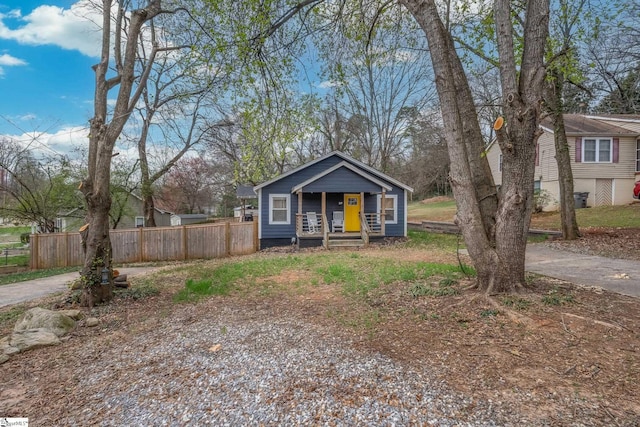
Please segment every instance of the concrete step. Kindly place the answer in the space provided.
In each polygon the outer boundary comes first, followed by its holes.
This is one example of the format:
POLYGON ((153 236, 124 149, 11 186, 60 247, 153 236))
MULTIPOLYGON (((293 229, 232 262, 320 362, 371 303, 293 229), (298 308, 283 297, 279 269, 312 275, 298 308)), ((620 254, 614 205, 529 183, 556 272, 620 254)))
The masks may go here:
POLYGON ((328 244, 329 249, 334 248, 360 248, 364 247, 364 240, 360 238, 356 239, 341 239, 329 239, 328 244))

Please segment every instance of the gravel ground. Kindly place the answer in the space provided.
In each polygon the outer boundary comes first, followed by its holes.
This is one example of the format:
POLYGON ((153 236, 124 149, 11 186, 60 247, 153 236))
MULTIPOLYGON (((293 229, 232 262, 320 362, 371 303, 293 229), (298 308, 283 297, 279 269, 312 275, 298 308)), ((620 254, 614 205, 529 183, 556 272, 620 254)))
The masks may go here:
MULTIPOLYGON (((195 322, 193 315, 178 316, 144 333, 123 340, 128 342, 106 350, 96 346, 85 349, 85 362, 77 386, 78 396, 66 396, 75 402, 64 415, 48 420, 56 425, 138 425, 143 426, 214 425, 218 426, 261 425, 385 425, 491 426, 505 414, 495 413, 490 402, 478 402, 447 390, 446 386, 430 379, 429 368, 417 371, 378 353, 360 351, 348 338, 335 335, 328 329, 291 316, 274 316, 267 306, 250 313, 239 313, 232 308, 216 307, 216 313, 195 322)), ((516 426, 523 420, 512 420, 516 426)))

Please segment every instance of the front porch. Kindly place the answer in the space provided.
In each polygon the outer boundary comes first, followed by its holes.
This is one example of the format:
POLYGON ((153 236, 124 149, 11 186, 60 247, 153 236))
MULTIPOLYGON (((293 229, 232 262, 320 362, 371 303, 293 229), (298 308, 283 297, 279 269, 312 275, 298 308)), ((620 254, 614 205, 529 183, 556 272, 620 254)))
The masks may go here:
MULTIPOLYGON (((297 191, 298 208, 296 214, 296 236, 299 244, 306 246, 317 246, 317 241, 321 241, 321 245, 326 249, 338 247, 367 247, 371 237, 385 237, 385 215, 381 212, 365 212, 365 209, 376 206, 378 194, 352 193, 331 193, 327 192, 315 193, 305 193, 297 191)), ((381 195, 384 201, 384 190, 381 195)))

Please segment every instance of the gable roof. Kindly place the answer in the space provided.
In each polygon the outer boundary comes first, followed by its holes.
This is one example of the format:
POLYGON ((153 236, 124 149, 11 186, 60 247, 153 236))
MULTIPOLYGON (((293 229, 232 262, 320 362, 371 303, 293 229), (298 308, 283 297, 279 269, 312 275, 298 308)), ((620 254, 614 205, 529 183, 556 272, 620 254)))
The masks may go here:
POLYGON ((324 177, 341 168, 346 168, 368 180, 384 188, 389 191, 393 188, 388 185, 360 169, 345 161, 339 163, 328 169, 327 169, 320 173, 297 185, 292 188, 292 193, 302 189, 304 187, 324 177))
POLYGON ((236 191, 236 196, 241 199, 246 198, 256 198, 257 196, 253 188, 253 186, 249 185, 238 185, 236 191))
POLYGON ((282 174, 282 175, 260 184, 254 187, 254 191, 257 191, 262 188, 280 180, 297 172, 322 161, 330 157, 335 156, 342 158, 345 161, 355 167, 365 171, 371 178, 375 177, 379 178, 407 191, 413 192, 413 188, 406 185, 371 167, 339 151, 333 151, 323 156, 306 163, 282 174))

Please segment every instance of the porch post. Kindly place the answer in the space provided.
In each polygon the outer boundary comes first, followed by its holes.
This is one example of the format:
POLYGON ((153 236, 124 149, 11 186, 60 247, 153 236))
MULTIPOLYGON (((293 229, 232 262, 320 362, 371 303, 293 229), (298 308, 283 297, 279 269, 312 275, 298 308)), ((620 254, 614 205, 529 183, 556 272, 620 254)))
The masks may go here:
POLYGON ((302 209, 303 205, 302 204, 302 194, 303 196, 302 190, 298 190, 296 194, 297 194, 298 200, 298 213, 296 216, 296 233, 297 235, 301 235, 303 231, 302 209))
POLYGON ((385 220, 386 214, 385 216, 386 208, 386 193, 384 188, 382 189, 381 198, 381 213, 380 211, 381 218, 380 223, 381 221, 381 232, 384 237, 385 235, 385 220))
MULTIPOLYGON (((325 223, 324 218, 326 218, 326 192, 323 191, 321 195, 321 203, 322 223, 322 227, 324 227, 325 223)), ((324 231, 326 230, 322 229, 324 233, 324 231)))

